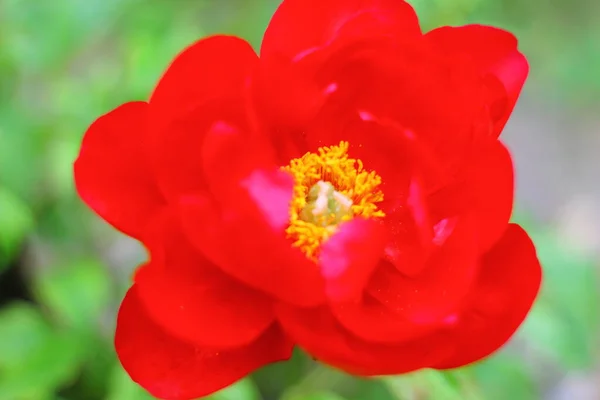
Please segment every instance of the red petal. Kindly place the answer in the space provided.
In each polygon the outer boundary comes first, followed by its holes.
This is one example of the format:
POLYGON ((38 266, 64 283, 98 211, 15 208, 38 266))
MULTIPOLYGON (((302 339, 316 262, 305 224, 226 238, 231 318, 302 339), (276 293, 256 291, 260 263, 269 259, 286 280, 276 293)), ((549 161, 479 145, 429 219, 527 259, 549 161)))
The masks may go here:
POLYGON ((168 127, 171 122, 181 116, 195 110, 209 101, 216 99, 222 99, 232 96, 237 97, 242 94, 241 89, 246 86, 247 80, 258 61, 258 57, 250 45, 242 39, 231 36, 218 35, 199 40, 181 53, 175 58, 158 83, 150 99, 153 127, 159 131, 168 127))
POLYGON ((507 149, 501 142, 494 140, 486 146, 481 146, 480 151, 475 157, 469 161, 466 171, 457 182, 444 188, 430 197, 428 201, 431 212, 439 219, 467 212, 473 214, 479 230, 479 248, 483 251, 489 250, 503 234, 508 224, 513 209, 514 195, 514 177, 512 159, 507 149))
POLYGON ((381 189, 384 193, 384 201, 380 204, 386 211, 392 211, 404 205, 412 175, 412 163, 407 157, 412 149, 401 131, 382 125, 377 121, 370 120, 355 109, 342 115, 331 113, 319 119, 306 133, 306 140, 309 150, 315 152, 320 147, 337 145, 342 141, 347 141, 349 145, 349 157, 362 161, 365 170, 376 172, 382 179, 381 189))
POLYGON ((258 57, 248 43, 239 38, 227 36, 213 36, 196 42, 176 57, 159 82, 150 100, 152 136, 148 144, 157 164, 161 186, 166 193, 175 196, 191 192, 204 187, 202 161, 200 154, 206 131, 218 120, 233 121, 238 125, 246 123, 245 92, 252 71, 258 63, 258 57))
POLYGON ((494 129, 496 136, 500 134, 510 115, 516 103, 529 71, 529 67, 526 58, 518 51, 516 38, 509 32, 493 27, 478 25, 470 25, 459 27, 442 27, 425 34, 426 39, 436 46, 437 50, 453 57, 464 58, 483 75, 492 74, 502 82, 508 96, 508 104, 504 109, 495 125, 494 129))
POLYGON ((450 332, 457 347, 454 355, 443 362, 436 365, 436 368, 454 368, 474 362, 487 356, 504 344, 514 333, 526 317, 538 293, 542 277, 541 267, 533 243, 524 230, 517 225, 511 224, 500 241, 481 260, 481 273, 477 281, 477 285, 465 303, 465 309, 457 318, 456 324, 450 332))
POLYGON ((430 234, 431 228, 427 231, 425 226, 421 226, 417 225, 410 211, 405 209, 386 214, 385 223, 388 230, 388 240, 385 250, 385 259, 391 263, 398 271, 407 276, 414 276, 420 273, 426 265, 426 261, 432 246, 430 234), (424 242, 424 232, 429 232, 429 242, 424 242))
MULTIPOLYGON (((316 78, 330 62, 336 63, 340 58, 336 53, 338 49, 350 46, 356 43, 364 42, 367 37, 371 40, 403 40, 407 38, 420 38, 421 34, 417 18, 410 5, 402 1, 384 0, 361 1, 355 0, 338 0, 323 2, 312 0, 288 0, 283 2, 275 14, 265 34, 261 50, 261 70, 257 77, 255 92, 262 119, 270 124, 272 130, 277 131, 277 135, 273 135, 276 142, 290 143, 294 140, 281 140, 282 136, 287 137, 285 131, 290 128, 296 133, 315 116, 331 92, 330 81, 320 80, 316 78)), ((290 147, 277 145, 286 149, 290 147)))
POLYGON ((125 297, 119 312, 115 340, 115 345, 120 361, 133 380, 150 392, 153 396, 167 400, 187 400, 208 395, 233 383, 266 364, 288 359, 291 355, 292 345, 281 332, 278 326, 274 325, 258 339, 246 346, 234 349, 222 350, 218 348, 203 347, 178 340, 166 333, 148 317, 138 297, 138 290, 134 284, 125 297))
POLYGON ((433 231, 428 210, 424 199, 423 186, 417 179, 413 179, 409 186, 406 201, 406 207, 391 211, 386 211, 386 224, 390 232, 390 239, 386 247, 386 258, 402 273, 409 276, 413 276, 421 272, 433 246, 433 231))
POLYGON ((508 151, 502 143, 497 141, 479 155, 471 169, 470 183, 474 186, 475 204, 474 212, 479 226, 479 247, 484 251, 489 249, 504 233, 512 213, 514 198, 514 178, 512 160, 508 151))
POLYGON ((459 221, 450 235, 442 245, 432 253, 422 273, 413 277, 408 277, 400 273, 390 263, 382 262, 368 286, 369 294, 394 311, 405 318, 417 324, 434 324, 439 323, 456 310, 471 287, 477 267, 477 252, 476 232, 471 221, 468 217, 463 217, 459 221))
MULTIPOLYGON (((271 199, 263 198, 260 206, 252 212, 248 212, 250 205, 242 214, 234 209, 222 210, 208 199, 196 196, 183 199, 181 206, 181 215, 184 229, 193 244, 226 273, 255 288, 272 295, 279 299, 301 306, 312 306, 325 301, 324 283, 316 264, 305 257, 286 237, 282 229, 274 229, 268 218, 257 209, 267 210, 271 199)), ((273 192, 282 192, 283 188, 278 188, 280 178, 266 173, 264 183, 273 186, 273 192)), ((286 183, 286 187, 291 196, 291 186, 286 183)), ((243 203, 248 200, 240 199, 243 203)), ((281 207, 275 204, 274 208, 281 207)))
MULTIPOLYGON (((242 205, 240 198, 246 191, 255 189, 251 183, 261 171, 271 170, 278 170, 270 144, 261 136, 242 132, 240 128, 222 121, 217 121, 207 132, 201 153, 202 162, 207 184, 211 193, 219 203, 232 207, 238 207, 242 205)), ((284 209, 276 209, 281 213, 285 214, 284 219, 288 222, 289 206, 285 205, 284 209)), ((290 192, 282 192, 284 204, 289 204, 290 192)), ((260 194, 265 198, 270 198, 273 193, 267 192, 260 194)), ((282 203, 272 199, 270 205, 282 203)), ((283 187, 288 186, 285 184, 290 182, 281 182, 283 187)))
POLYGON ((315 263, 308 260, 286 237, 285 230, 289 223, 289 206, 293 193, 293 180, 291 176, 274 165, 269 146, 259 137, 247 137, 236 128, 218 123, 209 131, 203 151, 203 162, 207 173, 206 177, 214 200, 191 196, 182 201, 181 209, 184 227, 193 244, 228 274, 253 287, 295 304, 314 305, 324 300, 323 280, 315 263))
MULTIPOLYGON (((426 333, 435 329, 435 326, 430 324, 419 324, 408 319, 404 314, 396 312, 392 307, 385 306, 377 300, 366 294, 361 302, 351 302, 331 304, 331 311, 343 327, 358 337, 365 341, 385 344, 392 344, 414 339, 426 333)), ((401 292, 397 296, 402 296, 401 292)))
POLYGON ((389 36, 401 38, 408 36, 417 36, 421 34, 417 17, 411 6, 406 2, 399 0, 284 0, 274 15, 265 33, 261 48, 261 58, 281 54, 290 58, 294 58, 310 50, 327 44, 342 34, 350 35, 389 36))
POLYGON ((373 343, 361 340, 342 328, 326 307, 310 309, 295 308, 284 304, 279 304, 277 308, 277 315, 284 329, 297 344, 319 360, 353 374, 366 376, 375 375, 385 375, 405 373, 433 365, 446 357, 451 349, 447 343, 442 341, 443 337, 439 335, 426 336, 420 339, 393 345, 386 345, 373 343))
POLYGON ((153 224, 154 234, 150 243, 151 261, 136 274, 136 285, 140 298, 145 305, 151 317, 169 333, 178 338, 201 345, 223 348, 248 344, 262 334, 273 321, 274 317, 270 299, 265 295, 231 279, 190 245, 181 231, 177 221, 167 216, 153 224))
MULTIPOLYGON (((284 57, 272 57, 266 61, 262 60, 259 68, 253 78, 252 87, 252 94, 256 111, 260 117, 260 121, 264 124, 263 129, 271 134, 271 140, 284 154, 295 153, 298 143, 294 143, 294 136, 287 134, 286 130, 300 128, 313 118, 322 106, 326 98, 326 94, 318 82, 314 80, 314 69, 319 67, 319 64, 306 66, 302 63, 296 63, 284 57)), ((284 165, 289 159, 302 155, 296 154, 281 161, 284 165)))
POLYGON ((99 118, 88 128, 83 139, 79 156, 74 164, 74 177, 78 193, 88 206, 108 222, 121 231, 138 239, 142 237, 147 223, 163 204, 163 198, 158 190, 151 171, 143 153, 143 145, 146 135, 148 104, 143 102, 132 102, 124 104, 99 118))
MULTIPOLYGON (((402 172, 407 182, 417 171, 423 181, 424 191, 429 192, 445 184, 464 162, 464 157, 472 151, 473 137, 473 120, 481 111, 480 86, 466 72, 445 64, 434 55, 426 53, 417 42, 395 47, 386 46, 377 48, 366 47, 355 51, 348 51, 333 63, 338 67, 329 72, 331 82, 337 88, 328 101, 313 125, 305 131, 310 146, 328 144, 335 139, 343 138, 351 143, 353 152, 360 152, 360 158, 371 156, 368 165, 377 170, 386 183, 390 180, 383 175, 390 173, 400 178, 402 172), (382 164, 392 165, 396 168, 385 168, 382 164)), ((408 183, 399 187, 405 190, 408 183)))
POLYGON ((322 245, 319 257, 319 264, 322 274, 325 279, 325 288, 328 298, 334 302, 339 302, 359 299, 368 280, 382 255, 385 242, 385 228, 382 222, 372 219, 362 219, 358 218, 341 225, 338 231, 322 245))
POLYGON ((384 199, 378 206, 386 213, 385 222, 388 231, 388 242, 384 254, 398 269, 407 274, 417 274, 422 268, 431 244, 432 230, 423 198, 424 186, 417 177, 423 172, 431 176, 437 176, 437 165, 419 149, 417 142, 411 139, 409 134, 400 127, 387 125, 365 112, 356 112, 347 116, 348 122, 327 118, 307 133, 306 139, 309 146, 314 151, 317 147, 337 144, 341 141, 348 141, 350 145, 349 156, 361 160, 366 170, 376 172, 382 179, 381 189, 384 193, 384 199))

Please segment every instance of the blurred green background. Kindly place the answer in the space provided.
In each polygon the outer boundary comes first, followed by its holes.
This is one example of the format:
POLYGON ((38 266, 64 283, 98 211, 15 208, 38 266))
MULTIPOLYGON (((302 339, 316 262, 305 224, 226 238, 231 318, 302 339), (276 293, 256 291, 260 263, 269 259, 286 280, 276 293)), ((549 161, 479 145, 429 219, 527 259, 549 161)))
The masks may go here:
MULTIPOLYGON (((176 53, 201 36, 217 32, 239 34, 257 47, 277 0, 0 0, 0 400, 132 400, 152 398, 130 381, 117 362, 111 342, 116 310, 133 268, 145 257, 138 244, 114 231, 84 207, 75 194, 71 169, 84 130, 95 118, 125 101, 147 98, 161 72, 176 53)), ((519 334, 497 355, 477 365, 446 373, 429 371, 377 380, 358 380, 328 369, 297 353, 290 363, 268 367, 246 380, 210 398, 222 400, 341 400, 512 399, 595 400, 600 398, 599 282, 597 278, 600 256, 600 117, 597 111, 600 101, 600 3, 589 0, 412 0, 425 28, 474 22, 494 24, 515 31, 531 64, 530 80, 504 136, 515 157, 517 172, 517 211, 514 219, 528 227, 537 245, 546 272, 542 296, 519 334)))

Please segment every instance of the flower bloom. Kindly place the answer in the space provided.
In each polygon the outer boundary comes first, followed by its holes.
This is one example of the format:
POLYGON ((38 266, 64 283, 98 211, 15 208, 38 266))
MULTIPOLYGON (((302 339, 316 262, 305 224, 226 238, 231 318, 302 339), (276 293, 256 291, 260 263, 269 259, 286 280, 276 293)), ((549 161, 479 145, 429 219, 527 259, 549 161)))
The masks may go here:
POLYGON ((177 56, 160 80, 148 101, 128 102, 96 120, 87 130, 74 169, 77 190, 88 206, 117 229, 141 241, 151 254, 148 262, 139 269, 119 311, 115 343, 120 360, 132 378, 158 398, 189 399, 216 392, 265 364, 288 359, 295 344, 322 362, 360 376, 399 374, 422 368, 447 369, 469 364, 489 355, 507 341, 527 315, 540 287, 541 269, 531 240, 523 229, 509 222, 513 204, 513 167, 509 153, 498 138, 516 102, 529 70, 512 34, 488 26, 441 27, 423 35, 412 7, 400 0, 284 0, 267 28, 258 56, 245 40, 227 35, 201 39, 177 56))

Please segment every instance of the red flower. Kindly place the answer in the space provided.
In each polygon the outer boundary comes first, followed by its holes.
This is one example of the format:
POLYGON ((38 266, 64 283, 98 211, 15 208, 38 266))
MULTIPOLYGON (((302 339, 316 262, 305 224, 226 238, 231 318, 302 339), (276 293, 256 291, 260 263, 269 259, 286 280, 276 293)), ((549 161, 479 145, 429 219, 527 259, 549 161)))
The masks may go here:
POLYGON ((74 170, 79 196, 98 214, 121 231, 143 242, 150 252, 150 261, 139 270, 119 312, 115 343, 122 364, 134 380, 161 399, 187 399, 215 392, 263 365, 288 358, 294 343, 325 363, 359 375, 398 374, 426 367, 441 369, 458 367, 485 357, 505 343, 525 318, 538 291, 542 274, 532 241, 520 227, 509 223, 513 201, 513 166, 508 152, 498 137, 513 108, 529 69, 511 33, 485 26, 444 27, 422 35, 412 7, 400 0, 284 0, 266 31, 259 57, 243 39, 220 35, 198 41, 175 58, 148 101, 127 103, 99 118, 86 132, 74 170))

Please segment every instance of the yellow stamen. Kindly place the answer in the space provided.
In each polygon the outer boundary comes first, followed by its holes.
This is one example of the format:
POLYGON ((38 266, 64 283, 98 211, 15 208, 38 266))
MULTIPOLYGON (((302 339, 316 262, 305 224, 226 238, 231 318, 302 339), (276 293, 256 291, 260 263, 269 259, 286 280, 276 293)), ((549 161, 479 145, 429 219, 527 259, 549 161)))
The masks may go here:
POLYGON ((333 235, 340 224, 355 217, 372 218, 380 218, 385 216, 384 212, 378 209, 377 204, 383 200, 383 193, 379 188, 382 178, 373 171, 366 171, 361 160, 348 157, 349 143, 343 141, 338 146, 320 147, 317 153, 308 153, 300 158, 291 160, 290 164, 282 168, 292 174, 295 183, 290 212, 290 224, 286 231, 294 246, 299 247, 312 261, 317 259, 320 245, 333 235))

